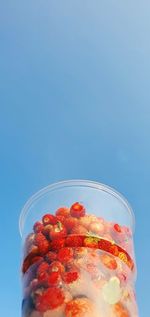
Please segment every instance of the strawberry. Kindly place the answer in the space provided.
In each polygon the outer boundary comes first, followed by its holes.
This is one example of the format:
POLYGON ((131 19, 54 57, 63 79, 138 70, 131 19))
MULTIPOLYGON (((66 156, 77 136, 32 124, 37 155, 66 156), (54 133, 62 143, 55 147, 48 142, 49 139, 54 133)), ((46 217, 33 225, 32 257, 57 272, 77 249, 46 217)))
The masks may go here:
POLYGON ((70 214, 70 209, 66 207, 62 207, 56 210, 56 216, 61 216, 68 217, 70 214))
POLYGON ((78 225, 78 219, 77 219, 74 217, 69 217, 65 219, 64 223, 67 230, 69 232, 76 226, 78 225))
POLYGON ((51 214, 46 214, 42 217, 42 221, 44 225, 48 225, 49 224, 53 225, 57 224, 57 217, 51 214))
POLYGON ((69 260, 73 258, 73 252, 72 248, 65 247, 61 249, 58 253, 58 260, 63 263, 65 263, 69 261, 69 260))
POLYGON ((57 239, 53 240, 50 244, 50 249, 54 251, 56 251, 64 247, 65 245, 65 238, 61 238, 63 239, 57 239))
POLYGON ((42 295, 40 295, 36 296, 35 303, 36 310, 38 310, 40 312, 46 312, 47 310, 56 308, 60 306, 64 303, 64 295, 61 289, 54 287, 53 287, 45 290, 42 295))
POLYGON ((67 237, 65 243, 67 247, 81 247, 83 244, 83 239, 79 236, 73 235, 71 235, 67 237))
POLYGON ((78 272, 74 271, 76 272, 67 272, 62 275, 62 277, 63 281, 67 284, 69 284, 77 280, 79 276, 78 272))
POLYGON ((42 231, 43 235, 47 238, 49 238, 50 231, 52 230, 53 226, 50 224, 43 226, 43 230, 42 231))
POLYGON ((56 272, 51 272, 48 277, 48 285, 50 286, 55 285, 59 282, 57 281, 60 281, 60 275, 58 271, 56 272))
POLYGON ((44 272, 41 272, 38 276, 38 278, 39 284, 40 282, 42 286, 47 286, 48 285, 48 281, 49 275, 45 270, 44 272))
POLYGON ((100 259, 104 266, 111 270, 116 270, 117 268, 117 263, 115 259, 115 258, 110 255, 106 254, 101 254, 100 257, 100 259))
POLYGON ((53 240, 63 238, 67 235, 67 232, 65 226, 59 222, 58 221, 56 225, 54 225, 49 234, 51 240, 53 240))
POLYGON ((65 269, 63 265, 58 261, 55 261, 51 263, 49 267, 49 273, 52 272, 59 272, 60 276, 63 272, 64 274, 65 269))
POLYGON ((37 270, 37 278, 41 273, 45 272, 48 272, 49 266, 50 265, 46 262, 42 262, 39 266, 37 270))
POLYGON ((71 206, 70 211, 71 216, 78 218, 85 216, 85 207, 81 204, 78 202, 75 203, 71 206))
POLYGON ((49 264, 54 261, 56 260, 57 256, 57 254, 53 252, 50 251, 46 254, 45 259, 49 264))
POLYGON ((38 247, 39 249, 39 253, 42 255, 46 254, 49 250, 49 243, 48 241, 42 233, 37 233, 35 237, 35 243, 38 247))
POLYGON ((36 222, 33 227, 34 232, 37 233, 42 232, 42 231, 44 227, 42 223, 40 222, 36 222))
POLYGON ((61 215, 57 215, 56 218, 57 218, 57 222, 59 222, 63 224, 64 224, 66 220, 66 216, 61 215))
POLYGON ((71 231, 72 234, 84 235, 88 234, 88 230, 83 226, 79 224, 80 225, 75 226, 71 231))

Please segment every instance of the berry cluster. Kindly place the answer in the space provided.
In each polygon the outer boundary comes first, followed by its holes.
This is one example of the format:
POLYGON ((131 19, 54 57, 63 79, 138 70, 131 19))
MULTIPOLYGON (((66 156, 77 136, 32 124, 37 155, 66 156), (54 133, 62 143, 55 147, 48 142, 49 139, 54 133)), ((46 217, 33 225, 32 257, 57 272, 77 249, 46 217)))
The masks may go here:
POLYGON ((102 298, 106 306, 105 311, 105 317, 131 317, 131 298, 132 292, 128 291, 128 296, 125 302, 121 288, 123 289, 132 275, 134 270, 134 264, 132 258, 132 236, 129 229, 118 224, 108 222, 103 219, 87 213, 84 206, 80 203, 76 202, 70 208, 62 207, 56 210, 55 215, 48 213, 43 216, 41 221, 36 222, 33 227, 33 231, 26 239, 24 249, 24 259, 22 267, 24 289, 23 312, 23 317, 92 317, 103 317, 99 303, 102 298), (111 280, 112 276, 116 276, 116 280, 111 280), (116 297, 113 295, 115 289, 116 297), (93 295, 95 293, 95 301, 93 295))

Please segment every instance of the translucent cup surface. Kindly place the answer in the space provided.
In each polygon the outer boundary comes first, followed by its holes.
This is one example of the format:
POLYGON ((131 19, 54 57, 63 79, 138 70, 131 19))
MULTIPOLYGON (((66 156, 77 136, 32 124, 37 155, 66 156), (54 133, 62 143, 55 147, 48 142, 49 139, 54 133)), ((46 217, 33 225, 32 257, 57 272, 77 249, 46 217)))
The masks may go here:
POLYGON ((125 198, 113 189, 105 185, 90 181, 75 180, 56 183, 43 189, 36 194, 27 202, 22 211, 19 224, 23 243, 22 280, 23 290, 22 313, 22 317, 125 317, 138 317, 137 305, 135 295, 136 266, 134 252, 133 236, 135 220, 132 210, 125 198))

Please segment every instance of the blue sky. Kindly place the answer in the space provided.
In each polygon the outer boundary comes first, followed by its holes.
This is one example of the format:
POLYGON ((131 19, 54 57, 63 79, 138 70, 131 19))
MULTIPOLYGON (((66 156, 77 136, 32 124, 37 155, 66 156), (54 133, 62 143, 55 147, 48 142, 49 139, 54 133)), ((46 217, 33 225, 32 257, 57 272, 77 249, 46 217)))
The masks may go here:
POLYGON ((0 147, 1 151, 0 160, 0 184, 1 218, 0 225, 1 247, 1 268, 0 272, 1 286, 0 295, 1 303, 1 316, 6 317, 19 317, 21 293, 19 270, 21 254, 21 241, 18 230, 18 220, 21 208, 27 199, 39 189, 49 184, 60 180, 76 178, 96 180, 114 187, 125 195, 132 205, 136 216, 136 225, 135 244, 138 269, 138 278, 136 286, 139 308, 141 317, 147 317, 149 312, 149 302, 150 280, 149 267, 150 259, 149 246, 150 236, 149 229, 150 217, 149 213, 150 173, 150 91, 149 87, 150 77, 150 22, 149 18, 150 6, 150 1, 118 1, 81 0, 71 1, 67 0, 29 1, 8 0, 0 2, 0 147))

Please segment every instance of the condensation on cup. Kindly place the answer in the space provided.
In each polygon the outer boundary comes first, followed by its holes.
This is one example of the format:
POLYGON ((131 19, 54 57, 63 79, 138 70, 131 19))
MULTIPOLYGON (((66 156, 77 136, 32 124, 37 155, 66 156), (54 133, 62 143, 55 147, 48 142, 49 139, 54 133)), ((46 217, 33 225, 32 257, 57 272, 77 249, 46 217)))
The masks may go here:
POLYGON ((136 269, 133 238, 135 223, 133 211, 126 199, 112 188, 96 182, 80 180, 71 180, 53 184, 41 190, 28 200, 21 213, 19 224, 23 247, 23 258, 21 266, 21 274, 23 290, 22 311, 22 317, 138 317, 138 312, 135 293, 136 269))

